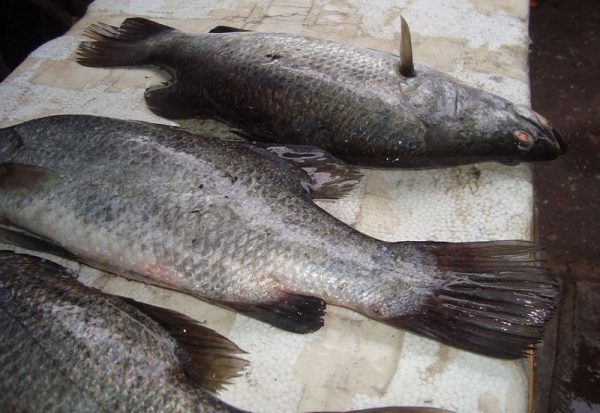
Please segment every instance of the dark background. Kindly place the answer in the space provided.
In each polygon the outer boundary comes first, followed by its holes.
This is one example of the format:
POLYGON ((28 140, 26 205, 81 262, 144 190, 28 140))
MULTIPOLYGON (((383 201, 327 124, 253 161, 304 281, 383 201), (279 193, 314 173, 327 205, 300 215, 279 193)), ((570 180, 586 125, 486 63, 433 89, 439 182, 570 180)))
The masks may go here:
POLYGON ((600 133, 600 0, 542 1, 531 9, 530 22, 530 35, 533 41, 530 56, 530 73, 533 108, 549 119, 564 135, 569 147, 566 155, 554 161, 534 165, 534 179, 537 231, 539 242, 553 249, 552 259, 561 276, 563 300, 560 311, 547 332, 544 345, 537 358, 539 391, 537 397, 538 412, 600 412, 600 133))
MULTIPOLYGON (((530 56, 530 71, 533 108, 549 119, 564 135, 569 147, 566 155, 552 162, 535 164, 534 178, 537 236, 540 244, 550 247, 550 258, 560 274, 563 298, 560 311, 548 328, 543 347, 536 355, 537 375, 536 412, 600 412, 600 196, 600 0, 540 1, 531 9, 530 34, 533 41, 530 56)), ((0 81, 37 46, 64 33, 83 14, 91 0, 0 0, 2 6, 0 18, 0 81)))

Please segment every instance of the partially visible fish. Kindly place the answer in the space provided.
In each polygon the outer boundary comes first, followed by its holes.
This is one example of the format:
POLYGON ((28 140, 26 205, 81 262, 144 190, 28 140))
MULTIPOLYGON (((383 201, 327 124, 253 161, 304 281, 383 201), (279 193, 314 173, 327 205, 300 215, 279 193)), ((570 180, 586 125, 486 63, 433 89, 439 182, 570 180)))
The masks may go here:
POLYGON ((247 363, 235 354, 244 352, 230 341, 182 314, 126 299, 108 295, 79 283, 73 273, 57 264, 37 257, 0 250, 0 402, 4 412, 241 412, 210 394, 241 372, 247 363))
MULTIPOLYGON (((212 393, 241 371, 247 363, 235 355, 243 352, 234 343, 183 315, 172 311, 109 295, 80 284, 69 270, 39 257, 0 251, 0 403, 3 412, 158 412, 244 413, 216 398, 212 393)), ((359 412, 420 413, 444 413, 442 409, 410 407, 390 407, 363 410, 359 412)))
MULTIPOLYGON (((350 308, 374 318, 462 348, 499 357, 520 357, 538 341, 556 306, 557 287, 549 273, 533 256, 536 246, 524 241, 456 243, 430 242, 382 242, 360 233, 331 216, 313 203, 310 194, 316 181, 308 179, 305 169, 329 180, 318 184, 319 197, 344 187, 347 170, 316 148, 312 159, 309 147, 294 148, 275 145, 275 153, 248 143, 211 139, 171 127, 88 116, 66 115, 34 120, 0 130, 0 153, 9 154, 0 161, 0 220, 30 234, 14 233, 11 242, 35 233, 39 243, 52 242, 54 254, 58 248, 82 261, 117 274, 178 290, 223 305, 290 331, 309 332, 321 328, 325 302, 350 308), (299 159, 303 170, 289 163, 299 159)), ((36 239, 23 243, 32 248, 36 239)))
POLYGON ((143 18, 128 18, 119 28, 100 23, 89 28, 84 34, 97 41, 80 43, 77 59, 82 65, 96 67, 155 65, 166 68, 174 79, 165 85, 153 86, 146 90, 145 99, 152 112, 167 118, 213 117, 228 123, 249 139, 318 146, 349 163, 372 167, 411 168, 439 167, 489 161, 511 162, 550 160, 565 152, 566 146, 560 135, 547 120, 527 107, 514 104, 498 96, 470 86, 426 65, 413 65, 409 29, 402 19, 402 44, 400 56, 306 36, 253 32, 220 26, 207 34, 187 34, 143 18))

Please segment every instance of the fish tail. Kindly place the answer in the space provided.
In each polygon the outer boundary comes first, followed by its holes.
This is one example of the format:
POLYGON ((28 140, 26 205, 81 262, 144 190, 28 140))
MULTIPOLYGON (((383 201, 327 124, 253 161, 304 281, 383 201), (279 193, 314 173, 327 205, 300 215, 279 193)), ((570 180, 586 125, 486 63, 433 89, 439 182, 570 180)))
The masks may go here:
POLYGON ((85 30, 84 35, 94 40, 82 42, 78 47, 76 61, 85 66, 98 67, 130 66, 151 63, 151 49, 149 40, 158 35, 176 30, 175 29, 144 18, 128 18, 118 27, 113 26, 102 23, 93 24, 85 30))
POLYGON ((383 318, 386 322, 470 351, 501 358, 521 358, 541 340, 545 323, 550 320, 556 308, 559 289, 545 262, 538 258, 540 250, 536 245, 525 241, 493 241, 461 243, 423 242, 398 243, 400 249, 411 254, 425 264, 422 268, 423 277, 428 280, 417 288, 415 304, 402 314, 383 318))

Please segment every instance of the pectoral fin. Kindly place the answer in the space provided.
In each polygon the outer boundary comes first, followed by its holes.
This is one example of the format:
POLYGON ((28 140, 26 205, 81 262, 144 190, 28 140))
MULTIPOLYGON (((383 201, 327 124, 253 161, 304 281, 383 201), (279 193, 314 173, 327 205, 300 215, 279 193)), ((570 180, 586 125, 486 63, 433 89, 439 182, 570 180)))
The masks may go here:
POLYGON ((150 110, 157 115, 169 119, 179 119, 192 118, 201 116, 207 112, 204 104, 198 99, 190 98, 184 89, 180 88, 176 80, 165 84, 152 86, 146 89, 144 96, 147 105, 150 110))
POLYGON ((301 170, 311 195, 315 199, 339 199, 347 195, 360 181, 363 175, 359 168, 355 166, 347 164, 335 158, 327 152, 313 146, 255 143, 260 146, 297 167, 301 170))
POLYGON ((44 186, 58 179, 52 172, 45 168, 40 166, 15 163, 5 163, 0 165, 0 191, 7 191, 11 193, 19 194, 38 190, 44 186))

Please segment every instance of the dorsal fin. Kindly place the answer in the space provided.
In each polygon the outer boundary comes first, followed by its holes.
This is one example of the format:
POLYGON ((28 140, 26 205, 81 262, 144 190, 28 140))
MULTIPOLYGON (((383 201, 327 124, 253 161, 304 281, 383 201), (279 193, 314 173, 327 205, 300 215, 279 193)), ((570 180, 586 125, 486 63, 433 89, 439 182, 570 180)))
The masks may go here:
POLYGON ((415 72, 413 62, 412 44, 411 39, 410 30, 408 25, 405 19, 401 16, 401 34, 400 57, 400 74, 405 77, 415 77, 415 72))
POLYGON ((239 358, 234 354, 246 353, 234 343, 212 330, 201 325, 196 321, 178 312, 143 303, 127 298, 122 299, 134 306, 153 319, 162 327, 170 333, 180 347, 178 356, 182 363, 187 377, 203 389, 214 392, 219 390, 233 378, 239 376, 242 370, 249 364, 246 360, 239 358))

